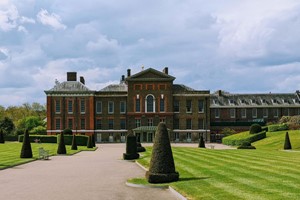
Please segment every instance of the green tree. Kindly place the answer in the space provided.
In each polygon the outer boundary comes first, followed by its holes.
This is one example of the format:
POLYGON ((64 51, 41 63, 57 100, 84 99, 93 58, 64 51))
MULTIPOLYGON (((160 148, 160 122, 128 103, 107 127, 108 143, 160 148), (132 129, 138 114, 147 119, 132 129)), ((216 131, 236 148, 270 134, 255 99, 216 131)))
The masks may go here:
POLYGON ((47 130, 46 127, 42 126, 36 126, 38 127, 34 127, 30 132, 30 134, 42 135, 46 135, 47 134, 47 130))
POLYGON ((13 132, 15 128, 15 126, 13 122, 10 118, 6 117, 4 117, 4 119, 0 121, 0 129, 2 129, 4 134, 9 135, 13 134, 13 132))

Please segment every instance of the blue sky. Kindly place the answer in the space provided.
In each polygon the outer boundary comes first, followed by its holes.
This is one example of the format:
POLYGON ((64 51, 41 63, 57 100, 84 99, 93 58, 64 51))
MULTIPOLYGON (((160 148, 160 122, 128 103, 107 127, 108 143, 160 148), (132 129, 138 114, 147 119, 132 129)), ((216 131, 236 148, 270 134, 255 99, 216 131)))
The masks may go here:
POLYGON ((294 92, 300 88, 300 2, 296 0, 188 0, 143 1, 139 0, 109 1, 99 0, 0 0, 0 105, 5 106, 36 102, 44 104, 47 99, 43 91, 53 88, 56 79, 61 82, 66 80, 66 71, 77 71, 79 76, 84 76, 88 87, 94 90, 99 90, 109 84, 119 82, 121 75, 125 74, 129 67, 133 73, 139 72, 142 65, 146 68, 151 67, 161 71, 164 67, 169 67, 169 73, 176 77, 175 83, 180 83, 199 90, 204 89, 213 91, 221 89, 234 93, 261 93, 270 92, 277 93, 294 92))

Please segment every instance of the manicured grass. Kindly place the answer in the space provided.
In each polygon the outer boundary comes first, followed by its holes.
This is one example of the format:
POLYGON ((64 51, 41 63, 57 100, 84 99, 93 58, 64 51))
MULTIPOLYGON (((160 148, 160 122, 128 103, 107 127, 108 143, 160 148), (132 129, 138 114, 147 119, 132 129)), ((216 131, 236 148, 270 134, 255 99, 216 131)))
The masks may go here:
POLYGON ((287 130, 289 131, 284 130, 286 131, 271 132, 267 132, 267 136, 265 139, 252 143, 255 147, 259 149, 272 150, 283 150, 285 137, 286 132, 289 132, 289 135, 292 147, 292 150, 300 150, 300 131, 298 130, 287 130))
MULTIPOLYGON (((172 147, 177 172, 180 172, 180 181, 168 184, 182 194, 190 199, 234 199, 265 200, 270 199, 274 200, 289 199, 300 199, 300 169, 300 152, 293 152, 270 150, 218 150, 182 147, 172 147)), ((143 153, 138 162, 148 168, 151 154, 151 147, 147 147, 147 151, 143 153)), ((145 183, 144 178, 131 180, 134 183, 145 183)))
MULTIPOLYGON (((33 154, 33 158, 26 159, 22 158, 20 158, 20 154, 22 146, 22 143, 16 142, 7 142, 4 144, 0 144, 0 169, 3 169, 21 164, 23 164, 37 159, 39 154, 38 151, 39 147, 43 147, 45 150, 49 150, 50 155, 52 156, 57 154, 57 144, 49 144, 45 143, 39 144, 35 143, 31 143, 32 150, 33 154)), ((95 148, 91 149, 82 146, 78 146, 78 150, 71 150, 71 146, 67 145, 66 144, 67 154, 68 155, 72 155, 79 152, 83 150, 95 150, 95 148)))

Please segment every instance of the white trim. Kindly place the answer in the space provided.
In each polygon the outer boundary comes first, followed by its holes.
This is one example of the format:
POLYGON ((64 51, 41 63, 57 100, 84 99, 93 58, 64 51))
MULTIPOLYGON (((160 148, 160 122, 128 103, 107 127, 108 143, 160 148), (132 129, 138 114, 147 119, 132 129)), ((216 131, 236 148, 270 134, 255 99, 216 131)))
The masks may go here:
POLYGON ((95 133, 124 133, 128 132, 128 130, 94 130, 95 133))
POLYGON ((175 129, 171 131, 175 133, 176 132, 180 133, 184 132, 197 133, 201 133, 210 132, 210 130, 200 129, 195 130, 189 129, 183 130, 175 129))

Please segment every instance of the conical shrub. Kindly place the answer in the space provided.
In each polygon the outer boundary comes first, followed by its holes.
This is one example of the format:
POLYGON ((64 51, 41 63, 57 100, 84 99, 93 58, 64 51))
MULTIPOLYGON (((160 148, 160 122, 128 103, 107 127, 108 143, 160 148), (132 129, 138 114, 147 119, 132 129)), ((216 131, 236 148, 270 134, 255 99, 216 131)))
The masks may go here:
POLYGON ((145 152, 146 150, 142 145, 140 141, 140 137, 138 135, 137 140, 137 152, 145 152))
POLYGON ((77 150, 78 148, 77 147, 76 136, 77 135, 73 134, 72 143, 71 150, 77 150))
POLYGON ((92 143, 93 147, 96 147, 95 136, 95 134, 94 134, 90 137, 92 137, 91 140, 92 138, 92 143))
POLYGON ((87 147, 88 148, 93 148, 92 137, 93 136, 88 136, 87 147))
POLYGON ((24 134, 23 143, 21 151, 20 158, 31 158, 33 157, 32 152, 32 150, 29 137, 29 133, 27 129, 26 129, 24 134))
POLYGON ((137 159, 139 158, 139 154, 137 152, 137 145, 136 136, 132 133, 131 133, 127 135, 126 146, 126 153, 123 153, 123 159, 126 160, 130 160, 137 159))
POLYGON ((285 150, 292 149, 291 143, 289 138, 289 134, 290 133, 286 132, 285 139, 284 148, 285 150))
POLYGON ((60 135, 58 147, 57 152, 57 154, 66 154, 66 152, 67 154, 65 145, 64 140, 64 135, 62 132, 60 135))
POLYGON ((0 143, 5 143, 4 135, 3 130, 0 130, 0 143))
POLYGON ((149 183, 166 183, 176 181, 180 180, 179 179, 179 173, 175 171, 175 166, 171 147, 168 133, 167 128, 165 123, 161 122, 158 126, 156 132, 153 146, 152 155, 150 163, 149 171, 146 172, 146 179, 147 179, 149 183))
POLYGON ((199 148, 205 148, 205 144, 203 136, 201 134, 199 144, 199 148))

